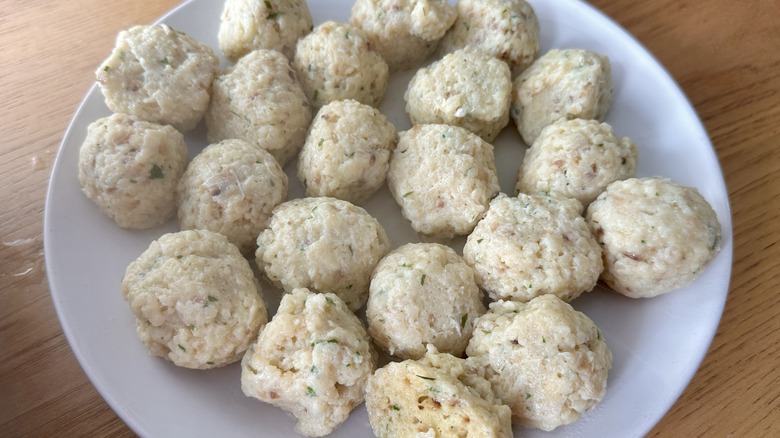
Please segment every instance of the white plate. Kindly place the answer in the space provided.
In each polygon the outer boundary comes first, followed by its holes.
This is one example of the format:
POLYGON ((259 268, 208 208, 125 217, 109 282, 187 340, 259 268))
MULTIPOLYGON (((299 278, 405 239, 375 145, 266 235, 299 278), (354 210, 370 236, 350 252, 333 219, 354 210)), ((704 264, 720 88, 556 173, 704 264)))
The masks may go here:
MULTIPOLYGON (((542 49, 576 47, 594 50, 610 57, 612 64, 615 99, 607 118, 618 134, 632 137, 640 147, 638 176, 665 176, 685 185, 695 186, 714 207, 723 228, 723 250, 697 281, 679 291, 649 300, 632 300, 596 290, 575 300, 572 305, 589 315, 600 327, 615 356, 606 397, 598 407, 573 424, 548 433, 533 430, 523 431, 525 437, 599 436, 618 437, 642 436, 664 415, 685 388, 705 354, 719 322, 728 289, 732 252, 732 229, 727 194, 718 161, 703 126, 680 89, 653 57, 620 27, 582 1, 571 0, 532 0, 542 28, 542 49)), ((51 292, 63 329, 82 367, 100 393, 133 430, 143 436, 164 437, 290 436, 295 428, 292 417, 275 408, 244 396, 239 384, 240 368, 235 365, 205 372, 182 369, 149 354, 136 337, 133 316, 120 294, 120 282, 125 269, 157 236, 176 229, 175 223, 143 232, 121 230, 81 193, 77 179, 77 156, 89 123, 109 114, 98 89, 93 87, 76 113, 59 152, 50 183, 45 212, 45 252, 51 292)), ((161 20, 216 48, 216 38, 222 1, 196 0, 180 6, 161 20)), ((385 188, 365 206, 384 224, 395 247, 416 237, 385 188)), ((511 123, 495 143, 502 189, 510 193, 523 151, 511 123)), ((410 127, 403 109, 403 91, 411 73, 393 78, 382 109, 401 131, 410 127)), ((311 11, 316 23, 329 19, 347 21, 352 0, 311 1, 311 11)), ((361 407, 332 435, 352 437, 371 436, 365 409, 361 407)), ((192 156, 205 145, 202 130, 188 136, 192 156)), ((303 193, 290 167, 291 198, 303 193)), ((278 298, 265 293, 275 306, 278 298)))

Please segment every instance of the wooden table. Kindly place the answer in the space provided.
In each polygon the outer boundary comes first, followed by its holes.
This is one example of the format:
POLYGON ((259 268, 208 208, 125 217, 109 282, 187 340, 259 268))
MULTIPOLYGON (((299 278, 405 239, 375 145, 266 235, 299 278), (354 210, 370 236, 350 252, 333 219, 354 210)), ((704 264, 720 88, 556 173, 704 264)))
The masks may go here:
MULTIPOLYGON (((733 214, 735 249, 731 287, 723 318, 706 358, 687 390, 653 431, 650 436, 762 437, 780 436, 780 305, 780 122, 780 3, 776 0, 733 1, 729 0, 594 0, 593 4, 620 23, 648 47, 681 85, 702 118, 712 138, 726 178, 733 214)), ((179 0, 77 0, 53 2, 38 0, 0 0, 0 185, 3 189, 0 219, 0 436, 132 436, 132 432, 109 408, 84 375, 63 334, 50 298, 43 262, 42 219, 46 187, 61 138, 76 107, 93 82, 93 70, 111 50, 117 32, 134 24, 149 23, 177 4, 179 0)))

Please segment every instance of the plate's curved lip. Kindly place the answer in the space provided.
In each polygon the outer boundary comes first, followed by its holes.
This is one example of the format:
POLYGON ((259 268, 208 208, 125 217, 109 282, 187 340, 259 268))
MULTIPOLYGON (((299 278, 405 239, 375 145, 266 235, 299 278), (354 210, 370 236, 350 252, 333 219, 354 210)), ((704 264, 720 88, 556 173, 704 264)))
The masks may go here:
MULTIPOLYGON (((126 414, 119 402, 112 397, 110 391, 106 388, 101 379, 97 378, 90 363, 85 358, 80 349, 76 347, 78 343, 69 325, 66 323, 67 319, 63 317, 63 310, 58 299, 59 294, 55 289, 57 274, 49 256, 50 250, 50 241, 48 237, 51 232, 52 219, 49 207, 51 203, 52 187, 57 178, 56 177, 62 170, 59 162, 63 160, 62 150, 65 144, 73 134, 74 127, 84 107, 87 103, 87 96, 91 95, 97 88, 97 83, 93 83, 82 99, 69 123, 59 147, 47 188, 45 201, 43 231, 44 257, 45 270, 52 300, 64 334, 78 362, 91 382, 98 392, 117 415, 137 434, 141 436, 149 435, 132 416, 126 414)), ((195 0, 185 0, 156 20, 153 24, 159 24, 195 0)))
MULTIPOLYGON (((668 411, 682 394, 701 365, 718 329, 728 295, 733 267, 733 232, 731 208, 724 173, 711 140, 702 121, 685 93, 668 71, 648 49, 623 27, 597 8, 583 0, 560 0, 583 6, 610 25, 652 61, 663 79, 676 94, 680 101, 686 103, 686 110, 693 120, 697 121, 701 137, 707 142, 709 157, 718 167, 720 177, 718 190, 726 194, 726 208, 727 217, 719 217, 724 234, 732 237, 729 241, 725 242, 718 257, 726 257, 729 270, 727 280, 722 286, 726 289, 721 291, 721 300, 717 309, 719 314, 717 323, 713 323, 702 337, 707 340, 693 355, 696 366, 687 370, 683 379, 687 384, 680 385, 676 394, 671 394, 667 405, 659 409, 642 433, 648 433, 668 411)), ((80 103, 66 130, 54 163, 48 186, 45 201, 43 237, 44 241, 44 260, 53 303, 65 335, 77 360, 95 388, 123 421, 136 433, 142 436, 148 435, 148 431, 115 399, 103 381, 98 377, 78 346, 79 342, 73 333, 64 316, 59 293, 56 289, 58 273, 50 257, 50 237, 53 219, 49 207, 52 201, 52 187, 62 169, 59 164, 63 159, 63 147, 73 134, 74 127, 87 101, 87 97, 95 91, 97 85, 93 84, 80 103)), ((163 15, 155 23, 163 21, 195 1, 186 0, 163 15)))
POLYGON ((731 240, 723 247, 717 257, 726 257, 729 267, 728 280, 724 285, 725 289, 722 293, 722 298, 718 310, 719 316, 717 324, 713 324, 706 336, 707 342, 701 345, 701 349, 695 353, 696 366, 691 368, 685 377, 686 384, 681 386, 677 392, 670 397, 669 402, 655 417, 648 428, 644 431, 643 435, 647 433, 667 414, 687 388, 700 367, 708 352, 720 324, 730 288, 733 268, 733 230, 731 206, 722 165, 719 160, 714 146, 704 124, 694 106, 679 84, 662 63, 658 60, 654 54, 626 29, 606 14, 586 1, 582 0, 573 0, 582 4, 614 27, 643 52, 658 68, 663 78, 676 93, 681 101, 686 103, 686 109, 690 114, 691 118, 697 121, 701 136, 705 139, 709 146, 708 151, 712 160, 718 167, 720 178, 720 188, 726 195, 726 208, 727 218, 721 218, 722 233, 731 236, 731 240), (723 233, 723 228, 727 226, 728 233, 723 233))

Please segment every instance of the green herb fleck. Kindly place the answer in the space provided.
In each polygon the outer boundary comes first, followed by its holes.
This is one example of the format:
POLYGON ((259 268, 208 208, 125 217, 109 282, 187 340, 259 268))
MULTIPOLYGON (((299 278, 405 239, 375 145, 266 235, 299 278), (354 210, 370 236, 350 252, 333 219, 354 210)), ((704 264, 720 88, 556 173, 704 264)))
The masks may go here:
POLYGON ((178 348, 184 352, 186 352, 187 351, 185 347, 180 344, 178 344, 178 348))
POLYGON ((483 242, 482 241, 485 239, 481 238, 477 240, 478 245, 479 244, 483 242))
POLYGON ((321 339, 313 342, 312 342, 311 346, 313 347, 318 344, 327 343, 339 344, 339 341, 335 339, 321 339))
POLYGON ((106 72, 110 71, 111 67, 110 69, 110 66, 105 66, 103 70, 106 72))
MULTIPOLYGON (((320 138, 318 144, 318 146, 322 146, 323 142, 324 142, 324 138, 320 138)), ((315 95, 316 97, 316 94, 315 95)))
POLYGON ((207 297, 209 302, 215 302, 219 300, 215 297, 211 295, 208 295, 207 297))
POLYGON ((254 374, 258 374, 258 371, 250 365, 248 363, 247 368, 254 374))
POLYGON ((310 371, 312 374, 316 374, 318 371, 317 367, 313 365, 312 365, 310 369, 310 371))
POLYGON ((275 12, 273 13, 272 13, 267 16, 267 20, 273 20, 277 18, 277 17, 281 15, 280 13, 275 12))
POLYGON ((461 318, 460 323, 461 330, 465 328, 465 324, 466 324, 468 318, 468 314, 463 314, 461 318))
POLYGON ((408 197, 413 194, 413 191, 410 191, 402 195, 403 199, 404 198, 408 197))
POLYGON ((400 407, 396 404, 392 404, 391 407, 392 409, 396 411, 400 411, 400 407))
POLYGON ((177 254, 176 259, 180 259, 179 260, 183 258, 183 255, 178 255, 177 254))
POLYGON ((335 305, 335 303, 332 298, 331 298, 327 296, 325 298, 327 302, 333 305, 335 305))
POLYGON ((160 62, 165 65, 170 65, 169 62, 168 58, 166 57, 164 57, 160 62))
POLYGON ((526 393, 525 398, 527 400, 531 398, 531 394, 530 393, 526 393))
POLYGON ((207 361, 207 364, 209 365, 213 365, 216 363, 213 361, 207 361))
POLYGON ((161 167, 156 164, 154 164, 151 169, 149 178, 152 179, 160 179, 164 178, 164 175, 161 167))
POLYGON ((641 242, 642 244, 646 244, 646 240, 642 239, 641 242))
POLYGON ((317 395, 316 391, 311 387, 309 386, 306 387, 307 391, 307 395, 312 397, 316 397, 317 395))
POLYGON ((422 274, 420 282, 421 285, 424 285, 425 284, 426 276, 427 276, 426 274, 422 274))
POLYGON ((546 343, 546 340, 544 336, 542 339, 543 343, 546 343))
POLYGON ((604 147, 604 143, 598 143, 597 146, 601 148, 602 148, 604 147))
POLYGON ((433 380, 431 381, 435 380, 435 378, 424 376, 418 375, 416 376, 426 380, 433 380))
POLYGON ((313 94, 312 100, 315 101, 317 101, 318 97, 318 90, 315 90, 313 94))
POLYGON ((272 9, 272 3, 271 5, 270 1, 266 0, 264 2, 267 9, 270 10, 272 9))

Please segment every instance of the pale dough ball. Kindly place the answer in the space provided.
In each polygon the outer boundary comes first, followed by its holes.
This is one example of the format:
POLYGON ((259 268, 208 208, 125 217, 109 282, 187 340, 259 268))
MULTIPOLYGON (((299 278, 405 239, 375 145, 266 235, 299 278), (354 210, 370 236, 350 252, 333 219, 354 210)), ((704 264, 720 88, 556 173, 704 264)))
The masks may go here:
POLYGON ((363 402, 367 381, 376 368, 376 356, 364 327, 339 297, 331 293, 315 293, 301 287, 282 297, 278 311, 246 353, 242 361, 241 386, 245 395, 256 398, 290 412, 297 418, 296 431, 308 436, 322 436, 330 433, 349 417, 350 411, 363 402))
POLYGON ((349 24, 328 21, 318 26, 307 36, 299 40, 293 60, 293 64, 306 94, 314 107, 318 108, 332 101, 339 100, 352 99, 371 106, 378 106, 386 92, 389 75, 388 66, 379 53, 373 50, 363 31, 349 24))
POLYGON ((280 52, 268 50, 256 50, 242 57, 235 66, 229 67, 214 80, 212 102, 206 115, 207 135, 209 143, 216 143, 223 140, 235 138, 244 140, 270 152, 282 167, 286 166, 295 156, 303 145, 312 116, 311 109, 304 93, 288 60, 280 52))
POLYGON ((476 134, 488 142, 492 141, 508 123, 512 86, 510 71, 505 62, 471 49, 462 49, 447 55, 440 60, 417 71, 411 80, 405 93, 406 109, 413 124, 445 124, 463 127, 476 134))
POLYGON ((211 48, 189 36, 164 24, 149 26, 135 26, 119 33, 112 53, 96 71, 96 78, 109 109, 114 112, 131 114, 143 120, 172 125, 181 131, 192 130, 203 117, 208 107, 212 83, 218 67, 218 59, 211 48))
POLYGON ((515 424, 549 431, 578 419, 582 414, 596 406, 605 395, 608 371, 612 363, 612 354, 593 321, 553 295, 544 295, 525 303, 502 301, 492 303, 488 312, 477 320, 473 336, 467 349, 468 358, 485 367, 485 376, 491 382, 494 392, 511 408, 515 424))
POLYGON ((513 86, 511 113, 520 134, 527 145, 531 145, 544 127, 559 120, 568 120, 576 118, 602 120, 610 106, 612 101, 611 67, 608 58, 594 52, 578 49, 553 49, 538 59, 519 76, 515 78, 513 86))
POLYGON ((426 353, 426 345, 434 345, 439 351, 459 356, 463 353, 471 336, 475 319, 485 312, 480 291, 476 284, 473 271, 457 253, 449 247, 434 243, 410 243, 393 250, 375 267, 370 286, 366 314, 369 325, 369 332, 377 344, 390 354, 405 358, 418 359, 426 353))
POLYGON ((249 264, 234 245, 230 244, 223 235, 204 230, 190 230, 162 235, 128 267, 122 281, 122 292, 136 317, 137 334, 152 354, 168 359, 178 366, 197 369, 204 369, 222 366, 239 360, 267 320, 266 306, 260 295, 261 290, 249 264))
POLYGON ((446 0, 357 0, 351 10, 350 23, 364 31, 373 49, 377 51, 387 63, 391 72, 403 71, 420 65, 432 55, 442 37, 454 22, 457 16, 455 8, 446 0))
POLYGON ((298 39, 309 33, 313 27, 312 19, 306 0, 226 0, 220 20, 218 36, 219 48, 228 58, 234 62, 249 52, 258 49, 276 50, 283 53, 287 58, 291 59, 298 39))
POLYGON ((360 203, 368 199, 384 184, 392 151, 398 142, 398 135, 393 124, 377 109, 353 100, 333 101, 322 107, 315 117, 299 157, 297 171, 298 178, 305 186, 307 196, 328 196, 346 200, 355 203, 360 203))
POLYGON ((242 140, 232 139, 208 146, 190 162, 178 185, 178 220, 181 229, 206 229, 223 234, 245 254, 253 254, 256 247, 256 238, 260 231, 266 227, 273 209, 287 198, 288 177, 273 157, 267 152, 242 140))
POLYGON ((135 117, 123 114, 114 114, 110 117, 100 119, 88 126, 86 138, 80 149, 78 178, 83 191, 87 197, 97 204, 101 211, 117 223, 120 227, 132 229, 146 229, 162 224, 171 218, 175 212, 176 185, 187 164, 188 151, 182 134, 172 127, 139 120, 135 117))
POLYGON ((401 133, 398 145, 393 153, 388 174, 388 186, 395 200, 401 207, 404 217, 408 219, 416 232, 433 239, 445 239, 470 233, 487 208, 490 201, 500 190, 494 160, 493 149, 491 145, 465 129, 447 125, 416 125, 409 130, 401 133))
POLYGON ((615 291, 633 298, 647 298, 670 292, 688 284, 698 277, 706 266, 720 251, 721 231, 717 216, 710 205, 695 188, 682 186, 663 178, 633 178, 613 183, 589 206, 586 217, 589 225, 603 248, 604 268, 601 278, 615 291))
POLYGON ((440 52, 447 53, 470 46, 506 62, 510 68, 513 77, 517 76, 533 62, 540 50, 540 31, 538 19, 532 6, 523 0, 459 0, 457 4, 457 20, 441 41, 440 52))
POLYGON ((467 360, 457 358, 449 354, 440 354, 430 345, 426 354, 422 359, 390 363, 376 371, 369 379, 365 398, 370 423, 375 435, 381 438, 410 437, 456 437, 509 438, 513 436, 511 424, 511 409, 494 396, 490 382, 485 379, 484 371, 467 360))
POLYGON ((582 207, 578 201, 554 195, 528 195, 520 193, 515 199, 501 194, 491 202, 488 211, 469 236, 463 249, 464 259, 474 268, 478 285, 494 300, 503 299, 526 301, 544 294, 552 294, 566 301, 571 300, 594 287, 602 270, 601 249, 581 215, 582 207))
POLYGON ((552 192, 576 199, 586 206, 595 199, 612 182, 635 176, 638 154, 637 147, 629 137, 620 138, 615 136, 610 125, 593 120, 572 119, 559 121, 545 127, 530 148, 526 150, 518 175, 516 190, 523 193, 552 192))
POLYGON ((367 299, 370 277, 376 265, 390 250, 390 242, 381 224, 363 209, 346 201, 325 197, 310 197, 287 201, 274 210, 268 227, 260 233, 257 239, 256 264, 270 281, 287 292, 304 287, 323 292, 334 292, 354 311, 363 306, 367 299))

